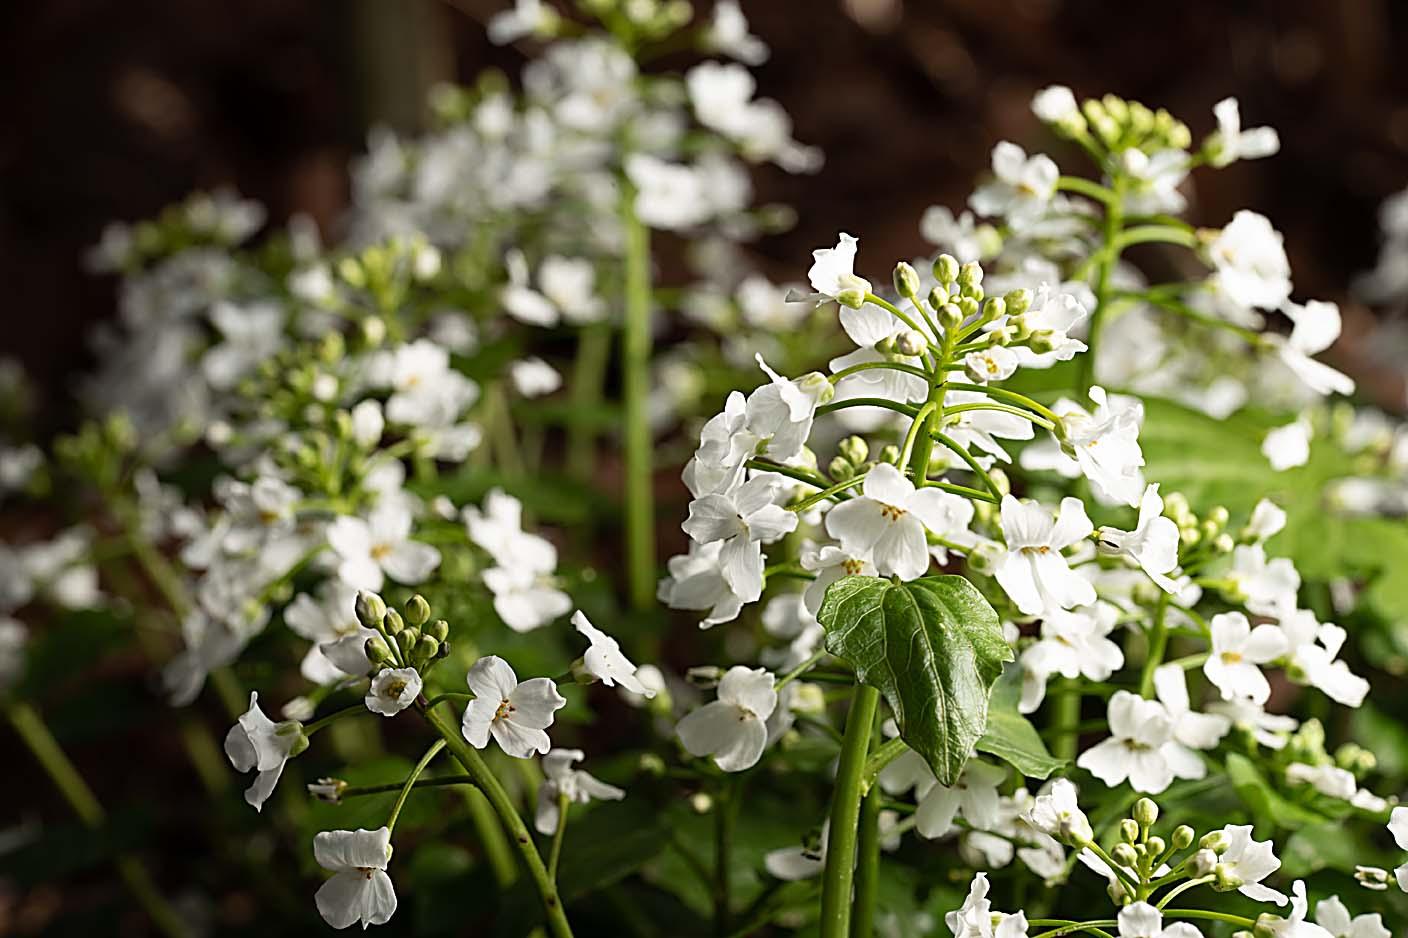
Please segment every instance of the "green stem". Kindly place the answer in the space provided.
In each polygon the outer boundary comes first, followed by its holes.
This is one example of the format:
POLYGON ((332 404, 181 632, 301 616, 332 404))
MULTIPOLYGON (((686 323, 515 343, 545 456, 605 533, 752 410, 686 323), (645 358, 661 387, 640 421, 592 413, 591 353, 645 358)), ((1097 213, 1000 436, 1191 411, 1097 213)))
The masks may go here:
POLYGON ((1109 299, 1111 274, 1120 254, 1121 246, 1119 239, 1123 221, 1123 184, 1120 178, 1116 177, 1113 188, 1114 198, 1106 204, 1106 211, 1102 232, 1102 244, 1094 289, 1095 306, 1090 318, 1087 351, 1080 357, 1079 372, 1079 390, 1082 396, 1086 395, 1093 383, 1095 358, 1103 319, 1109 299))
POLYGON ((902 363, 889 361, 873 361, 871 362, 864 362, 847 367, 829 376, 830 383, 834 384, 851 375, 865 371, 881 369, 897 371, 923 378, 927 381, 930 377, 928 372, 919 367, 902 363))
POLYGON ((968 450, 949 437, 935 429, 931 435, 951 451, 958 455, 968 466, 971 471, 981 479, 995 500, 1001 502, 1002 494, 988 473, 977 461, 968 450))
MULTIPOLYGON (((339 800, 348 798, 396 792, 400 792, 404 788, 405 782, 397 782, 376 785, 358 786, 350 786, 342 790, 338 796, 339 800)), ((417 779, 413 784, 414 788, 441 787, 460 785, 475 785, 474 781, 468 774, 459 774, 417 779)))
POLYGON ((1184 882, 1172 890, 1158 902, 1157 907, 1161 910, 1180 894, 1198 886, 1211 882, 1216 878, 1213 876, 1209 875, 1184 882))
POLYGON ((851 929, 851 938, 872 938, 874 931, 874 916, 877 904, 880 868, 880 851, 879 816, 882 799, 882 794, 878 787, 871 790, 863 799, 859 821, 857 864, 855 888, 854 916, 851 929))
POLYGON ((929 339, 929 333, 900 308, 878 296, 871 294, 866 294, 865 301, 879 306, 893 314, 912 329, 929 339))
POLYGON ((912 418, 918 409, 912 406, 895 402, 886 398, 866 397, 857 397, 818 406, 815 413, 819 416, 840 410, 858 407, 874 407, 890 410, 912 418))
POLYGON ((713 890, 714 896, 714 926, 716 935, 723 936, 730 932, 732 917, 732 857, 733 835, 741 802, 741 778, 731 776, 724 778, 716 793, 714 833, 715 837, 713 890))
POLYGON ((981 393, 998 400, 1004 401, 1030 409, 1055 425, 1060 422, 1061 417, 1045 406, 1029 397, 1019 393, 986 385, 961 382, 948 382, 948 388, 956 390, 963 390, 981 393))
MULTIPOLYGON (((598 408, 602 401, 605 378, 611 345, 611 329, 608 323, 594 323, 583 328, 580 333, 572 378, 572 399, 574 408, 579 415, 598 408)), ((593 476, 596 436, 594 420, 579 417, 569 426, 568 465, 570 473, 579 480, 588 481, 593 476)))
POLYGON ((463 788, 463 796, 479 841, 497 886, 502 890, 507 888, 517 881, 518 875, 517 865, 503 827, 500 823, 487 797, 471 776, 464 776, 470 787, 463 788))
POLYGON ((807 672, 828 654, 824 648, 815 652, 802 662, 775 682, 774 691, 778 690, 807 672))
POLYGON ((370 713, 364 703, 360 703, 339 710, 306 725, 303 730, 304 736, 311 736, 326 727, 346 717, 351 716, 370 713))
POLYGON ((1165 624, 1165 616, 1169 601, 1168 595, 1161 590, 1149 634, 1149 647, 1142 671, 1140 690, 1141 696, 1148 697, 1152 696, 1154 685, 1154 673, 1163 661, 1168 641, 1168 631, 1165 624))
POLYGON ((795 512, 803 512, 822 501, 840 495, 849 489, 861 484, 869 471, 859 474, 849 479, 831 486, 819 492, 813 494, 794 504, 787 506, 788 510, 795 512))
POLYGON ((1114 239, 1116 254, 1129 246, 1142 243, 1166 243, 1194 249, 1199 245, 1196 235, 1189 229, 1167 225, 1141 225, 1126 229, 1114 239))
MULTIPOLYGON (((105 811, 76 767, 66 755, 38 713, 26 702, 14 701, 6 709, 6 714, 12 726, 83 824, 91 830, 100 831, 106 823, 105 811)), ((125 885, 162 934, 178 938, 188 933, 187 926, 170 906, 152 879, 144 864, 134 856, 124 853, 116 857, 115 864, 125 885)))
POLYGON ((820 938, 848 938, 857 832, 862 794, 861 786, 874 718, 878 707, 879 691, 872 687, 858 684, 854 690, 846 726, 832 801, 824 870, 820 930, 820 938))
POLYGON ((650 392, 651 343, 650 324, 651 280, 649 245, 649 231, 635 214, 635 188, 622 178, 621 214, 625 235, 624 275, 625 279, 624 326, 622 349, 625 466, 624 491, 628 592, 632 606, 638 610, 649 609, 654 602, 656 569, 653 518, 652 442, 648 408, 650 392))
POLYGON ((863 770, 863 786, 868 791, 885 767, 908 750, 908 746, 901 738, 897 737, 887 741, 874 749, 869 755, 863 770))
POLYGON ((1228 913, 1200 910, 1168 909, 1163 911, 1166 917, 1209 920, 1228 923, 1247 928, 1254 928, 1256 923, 1249 918, 1228 913))
POLYGON ((565 793, 558 793, 558 820, 551 843, 547 868, 548 875, 555 882, 568 820, 568 813, 571 801, 565 793))
POLYGON ((1079 193, 1108 205, 1116 201, 1118 197, 1115 192, 1097 183, 1080 177, 1070 176, 1060 176, 1057 181, 1057 189, 1079 193))
POLYGON ((517 848, 524 865, 532 878, 541 900, 550 932, 557 938, 571 938, 572 932, 555 885, 533 843, 532 837, 508 794, 475 748, 464 739, 458 726, 446 717, 442 711, 421 709, 423 716, 442 737, 452 754, 466 770, 486 798, 517 848))
POLYGON ((1055 696, 1052 719, 1055 726, 1071 728, 1052 742, 1053 755, 1068 762, 1075 759, 1079 733, 1076 728, 1080 722, 1081 704, 1081 693, 1077 685, 1072 682, 1065 687, 1055 696))
POLYGON ((398 797, 393 807, 386 825, 389 831, 393 831, 402 809, 411 791, 415 787, 417 779, 438 753, 444 749, 446 742, 442 739, 434 742, 427 750, 403 783, 398 797))
POLYGON ((972 411, 994 411, 1006 413, 1025 419, 1048 430, 1054 429, 1054 423, 1047 419, 1022 408, 1002 403, 974 402, 952 406, 945 411, 946 415, 972 411))

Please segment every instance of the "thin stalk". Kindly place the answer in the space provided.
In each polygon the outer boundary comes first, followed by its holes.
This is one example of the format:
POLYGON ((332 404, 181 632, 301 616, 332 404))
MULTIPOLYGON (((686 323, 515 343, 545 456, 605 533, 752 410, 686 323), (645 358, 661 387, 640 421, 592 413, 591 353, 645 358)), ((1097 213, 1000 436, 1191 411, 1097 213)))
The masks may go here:
POLYGON ((877 787, 868 792, 862 803, 859 821, 857 867, 855 886, 854 916, 851 929, 851 938, 872 938, 874 931, 874 916, 877 904, 880 869, 880 849, 879 816, 883 793, 877 787))
POLYGON ((652 443, 649 416, 651 349, 650 320, 651 286, 649 231, 634 212, 635 188, 623 179, 620 211, 625 234, 625 267, 624 328, 622 342, 625 465, 624 492, 628 593, 633 607, 639 610, 649 609, 654 602, 656 566, 653 521, 652 443))
MULTIPOLYGON (((580 331, 573 371, 571 392, 574 408, 579 414, 599 407, 603 398, 603 391, 611 344, 611 329, 607 323, 592 323, 580 331)), ((585 481, 593 477, 596 434, 594 421, 577 419, 569 426, 568 455, 568 468, 573 477, 585 481)))
POLYGON ((918 409, 912 406, 898 403, 885 398, 867 397, 857 397, 818 406, 815 413, 819 416, 840 410, 858 407, 874 407, 890 410, 912 418, 918 409))
POLYGON ((866 301, 881 307, 894 315, 912 329, 929 338, 930 334, 901 309, 895 305, 874 294, 866 294, 865 299, 866 301))
POLYGON ((848 938, 858 821, 862 796, 861 786, 874 718, 878 707, 879 690, 859 683, 854 689, 833 794, 823 879, 820 925, 820 938, 848 938))
MULTIPOLYGON (((38 713, 27 702, 15 701, 6 706, 6 714, 12 726, 83 824, 91 830, 100 831, 106 823, 106 815, 100 803, 76 767, 64 752, 38 713)), ((117 856, 114 862, 125 885, 161 934, 179 938, 189 933, 187 926, 166 901, 142 862, 131 854, 124 853, 117 856)))
POLYGON ((1086 395, 1093 383, 1095 358, 1104 316, 1110 299, 1110 279, 1122 246, 1119 241, 1123 220, 1123 183, 1117 176, 1113 186, 1115 198, 1106 203, 1106 211, 1102 232, 1102 244, 1094 288, 1095 307, 1091 314, 1086 352, 1080 357, 1079 372, 1079 390, 1082 396, 1086 395))
POLYGON ((714 837, 715 836, 713 889, 714 901, 714 926, 716 935, 724 936, 730 933, 732 917, 732 856, 733 836, 741 801, 741 777, 725 777, 716 793, 714 837))
POLYGON ((1210 875, 1186 881, 1173 889, 1157 903, 1157 908, 1162 909, 1166 907, 1174 898, 1183 893, 1198 886, 1211 882, 1216 878, 1210 875))
POLYGON ((445 747, 445 741, 441 739, 435 741, 427 750, 402 784, 398 798, 394 804, 386 825, 389 831, 393 831, 402 809, 411 791, 416 786, 416 781, 430 763, 445 747))
POLYGON ((901 738, 897 737, 887 741, 874 749, 869 755, 866 761, 863 772, 863 785, 868 791, 878 777, 880 773, 888 764, 908 750, 907 744, 901 738))
POLYGON ((1054 424, 1060 423, 1061 417, 1045 406, 1029 397, 1006 389, 991 387, 986 385, 963 382, 948 382, 948 388, 956 390, 963 390, 981 393, 998 400, 1004 401, 1032 410, 1054 424))
POLYGON ((774 683, 774 691, 779 690, 787 684, 803 675, 818 663, 824 657, 828 654, 824 648, 815 652, 781 678, 774 683))
MULTIPOLYGON (((396 792, 400 792, 405 786, 405 782, 396 782, 376 785, 358 786, 350 786, 342 790, 338 796, 339 800, 348 798, 396 792)), ((474 785, 474 781, 468 774, 458 774, 416 779, 412 787, 418 788, 435 787, 444 787, 458 785, 474 785)))
POLYGON ((1252 920, 1246 917, 1228 913, 1202 910, 1167 909, 1163 911, 1166 917, 1193 919, 1198 919, 1223 922, 1240 926, 1244 928, 1254 928, 1256 923, 1252 920))
POLYGON ((1149 647, 1143 667, 1141 678, 1140 692, 1142 696, 1151 697, 1154 685, 1154 673, 1162 663, 1167 648, 1168 632, 1165 622, 1165 616, 1169 601, 1168 595, 1161 590, 1149 634, 1149 647))
POLYGON ((856 475, 850 479, 835 484, 819 492, 813 494, 794 504, 787 506, 788 511, 801 512, 826 499, 842 495, 846 490, 861 484, 868 473, 868 471, 856 475))
POLYGON ((568 813, 571 801, 565 793, 559 793, 557 800, 558 804, 558 820, 551 843, 547 868, 549 877, 555 882, 568 820, 568 813))
POLYGON ((1023 418, 1034 424, 1049 430, 1054 429, 1054 422, 1022 408, 1002 403, 988 402, 973 402, 956 405, 946 410, 945 414, 954 414, 972 411, 994 411, 1006 413, 1023 418))
POLYGON ((865 371, 881 369, 897 371, 927 379, 931 376, 925 370, 919 367, 902 363, 889 361, 873 361, 860 363, 845 368, 830 375, 829 380, 833 385, 848 376, 865 371))
POLYGON ((346 707, 306 725, 303 730, 304 736, 311 736, 326 727, 348 716, 370 713, 363 702, 358 704, 346 707))
POLYGON ((518 879, 517 865, 503 827, 500 823, 487 797, 471 776, 464 776, 469 785, 463 789, 463 796, 479 841, 497 886, 502 890, 510 886, 518 879))
POLYGON ((968 450, 943 433, 936 430, 930 433, 935 439, 960 457, 968 466, 971 471, 980 478, 996 500, 1001 501, 1002 494, 988 473, 977 461, 968 450))
POLYGON ((422 710, 422 715, 441 736, 452 754, 474 780, 514 843, 540 897, 550 932, 556 938, 571 938, 572 932, 555 885, 533 843, 532 837, 509 796, 478 752, 461 735, 460 728, 445 716, 442 710, 422 710))

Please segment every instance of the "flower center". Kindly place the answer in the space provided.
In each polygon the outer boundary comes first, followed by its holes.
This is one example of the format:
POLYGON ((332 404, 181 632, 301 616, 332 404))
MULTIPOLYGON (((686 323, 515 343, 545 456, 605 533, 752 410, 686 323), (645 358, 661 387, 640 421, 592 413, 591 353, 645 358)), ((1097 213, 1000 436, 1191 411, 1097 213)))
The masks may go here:
POLYGON ((861 573, 863 568, 862 561, 852 558, 848 558, 842 562, 841 566, 845 573, 852 575, 857 575, 861 573))
POLYGON ((375 868, 367 867, 358 867, 357 872, 361 873, 367 880, 371 880, 375 871, 375 868))
POLYGON ((384 561, 390 554, 393 548, 388 544, 380 543, 373 546, 370 552, 372 559, 378 562, 384 561))
POLYGON ((503 699, 497 709, 494 718, 496 720, 505 719, 511 714, 517 710, 508 699, 503 699))
POLYGON ((1035 554, 1044 555, 1050 553, 1051 548, 1047 545, 1041 545, 1037 546, 1028 546, 1021 548, 1022 552, 1029 555, 1035 554))
POLYGON ((897 521, 907 513, 905 509, 886 503, 881 503, 881 511, 882 517, 891 522, 897 521))
POLYGON ((404 680, 397 680, 386 686, 385 695, 393 699, 399 698, 404 691, 407 685, 404 680))
POLYGON ((1240 663, 1244 660, 1241 653, 1236 651, 1224 651, 1220 656, 1223 662, 1230 665, 1240 663))

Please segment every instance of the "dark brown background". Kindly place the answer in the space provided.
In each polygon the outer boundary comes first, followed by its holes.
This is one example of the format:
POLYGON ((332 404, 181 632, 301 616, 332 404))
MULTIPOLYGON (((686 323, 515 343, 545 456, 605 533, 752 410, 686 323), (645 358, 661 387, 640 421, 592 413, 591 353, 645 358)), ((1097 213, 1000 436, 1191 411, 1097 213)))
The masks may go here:
MULTIPOLYGON (((815 178, 763 174, 760 194, 798 206, 797 229, 758 246, 778 275, 798 276, 809 251, 843 227, 863 237, 872 264, 914 252, 918 215, 933 201, 959 205, 999 137, 1049 147, 1026 107, 1032 91, 1050 82, 1070 83, 1079 94, 1117 93, 1167 107, 1201 133, 1212 125, 1211 105, 1226 93, 1239 96, 1248 125, 1270 123, 1282 132, 1281 157, 1198 177, 1197 220, 1216 224, 1244 205, 1266 212, 1286 234, 1300 296, 1343 299, 1350 276, 1373 262, 1378 201, 1408 183, 1408 82, 1401 66, 1408 29, 1408 4, 1389 0, 1169 0, 1119 3, 1046 0, 745 0, 744 8, 775 53, 760 73, 760 86, 795 115, 797 137, 825 149, 827 168, 815 178)), ((4 285, 4 351, 19 356, 51 392, 67 387, 69 375, 86 364, 88 326, 112 312, 112 284, 82 275, 78 258, 107 220, 144 218, 194 188, 230 184, 268 204, 276 220, 297 209, 334 224, 346 195, 345 167, 374 121, 410 130, 420 125, 424 90, 439 78, 467 78, 486 65, 515 68, 521 51, 488 47, 481 23, 502 5, 496 0, 11 0, 0 9, 0 283, 4 285)), ((1350 342, 1367 327, 1350 309, 1350 342)), ((1377 395, 1393 401, 1399 386, 1391 378, 1377 395)), ((50 394, 50 416, 64 411, 61 396, 50 394)))

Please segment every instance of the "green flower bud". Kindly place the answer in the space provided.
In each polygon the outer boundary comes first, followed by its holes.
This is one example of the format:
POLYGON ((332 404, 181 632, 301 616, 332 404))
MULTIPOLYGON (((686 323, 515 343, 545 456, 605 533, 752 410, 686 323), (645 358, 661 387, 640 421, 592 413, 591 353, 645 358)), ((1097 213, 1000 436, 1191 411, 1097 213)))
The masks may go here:
POLYGON ((938 309, 950 301, 951 294, 941 285, 931 289, 928 295, 928 301, 930 306, 934 309, 938 309))
POLYGON ((1002 297, 991 297, 986 300, 983 305, 981 319, 982 323, 988 323, 996 320, 1007 314, 1007 303, 1002 297))
POLYGON ((1200 848, 1212 851, 1214 853, 1219 855, 1227 850, 1230 844, 1227 834, 1221 830, 1213 831, 1203 836, 1199 842, 1200 848))
POLYGON ((1162 855, 1167 846, 1163 838, 1156 836, 1151 836, 1145 843, 1149 855, 1157 857, 1162 855))
POLYGON ((842 305, 852 308, 858 309, 865 304, 865 291, 857 287, 851 287, 841 290, 835 297, 836 301, 842 305))
POLYGON ((691 809, 697 814, 702 815, 710 813, 713 809, 714 803, 712 797, 708 794, 704 792, 696 792, 690 797, 689 802, 691 809))
POLYGON ((928 342, 924 335, 916 330, 906 330, 898 335, 896 339, 896 349, 900 354, 908 356, 915 356, 923 353, 928 346, 928 342))
POLYGON ((395 638, 404 659, 409 656, 420 636, 418 630, 406 628, 395 634, 395 638))
POLYGON ((1225 506, 1219 505, 1213 508, 1208 514, 1207 518, 1220 528, 1225 526, 1229 520, 1229 514, 1228 510, 1225 506))
POLYGON ((960 328, 965 318, 962 310, 956 303, 946 303, 938 309, 938 318, 940 326, 945 332, 950 333, 960 328))
POLYGON ((1213 546, 1216 551, 1220 553, 1229 553, 1235 548, 1235 542, 1231 535, 1224 532, 1216 537, 1213 542, 1213 546))
POLYGON ((855 467, 845 457, 838 455, 832 459, 828 466, 828 475, 833 481, 843 482, 855 477, 855 467))
POLYGON ((425 624, 430 619, 431 609, 427 600, 419 594, 414 594, 407 602, 405 606, 405 620, 414 626, 418 627, 425 624))
POLYGON ((1135 867, 1138 863, 1138 855, 1133 846, 1128 843, 1119 843, 1111 851, 1111 856, 1120 866, 1135 867))
POLYGON ((1195 838, 1195 832, 1190 825, 1181 825, 1174 829, 1171 836, 1171 842, 1175 850, 1182 850, 1191 846, 1195 838))
POLYGON ((385 603, 379 595, 362 589, 358 593, 355 603, 355 612, 359 621, 364 626, 368 628, 376 628, 381 625, 387 612, 385 603))
POLYGON ((960 265, 956 258, 948 254, 941 254, 935 261, 933 267, 933 274, 938 283, 942 285, 947 285, 958 281, 960 273, 960 265))
POLYGON ((390 661, 391 655, 388 645, 380 636, 373 636, 364 644, 364 651, 368 659, 375 665, 390 661))
POLYGON ((450 626, 446 620, 440 619, 435 621, 426 629, 426 633, 431 635, 439 642, 444 642, 448 637, 450 630, 450 626))
POLYGON ((995 486, 1002 495, 1006 495, 1011 493, 1011 482, 1006 472, 999 467, 995 467, 988 473, 995 486))
POLYGON ((976 262, 969 262, 962 265, 957 279, 961 286, 976 286, 981 285, 983 278, 983 270, 980 264, 976 262))
POLYGON ((667 769, 666 763, 659 755, 652 753, 642 753, 638 761, 638 771, 643 774, 655 777, 663 777, 667 769))
POLYGON ((1042 354, 1053 351, 1056 347, 1054 330, 1042 329, 1031 333, 1028 339, 1028 346, 1035 354, 1042 354))
POLYGON ((1030 309, 1032 298, 1031 292, 1025 288, 1019 288, 1006 294, 1004 298, 1007 314, 1011 316, 1020 316, 1030 309))
POLYGON ((415 647, 412 652, 412 657, 423 662, 428 662, 437 656, 439 649, 439 643, 433 636, 423 634, 416 643, 415 647))
POLYGON ((1125 844, 1133 844, 1138 842, 1140 838, 1140 827, 1137 821, 1131 818, 1125 818, 1120 823, 1120 835, 1125 844))
POLYGON ((1140 798, 1134 805, 1132 816, 1143 828, 1149 828, 1157 821, 1159 814, 1159 809, 1156 803, 1148 798, 1140 798))
POLYGON ((436 656, 436 660, 447 658, 451 652, 451 643, 447 640, 441 640, 439 643, 438 650, 436 656))
POLYGON ((405 623, 401 615, 395 609, 387 609, 383 620, 385 629, 388 633, 394 636, 401 632, 405 627, 405 623))
POLYGON ((860 436, 853 435, 845 438, 838 443, 838 451, 840 455, 854 466, 859 466, 865 463, 869 457, 869 450, 867 442, 860 436))
POLYGON ((888 444, 882 448, 879 457, 880 461, 892 464, 896 464, 899 460, 900 450, 898 446, 893 444, 888 444))
POLYGON ((909 263, 901 261, 895 267, 893 273, 893 280, 896 291, 900 296, 911 299, 916 297, 921 287, 921 282, 918 273, 909 263))

